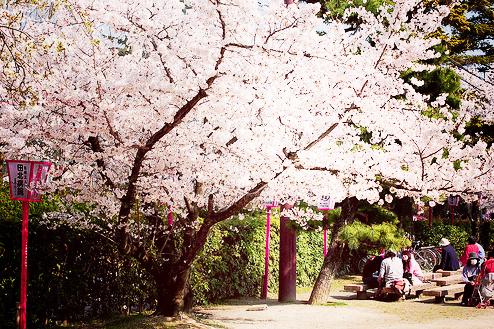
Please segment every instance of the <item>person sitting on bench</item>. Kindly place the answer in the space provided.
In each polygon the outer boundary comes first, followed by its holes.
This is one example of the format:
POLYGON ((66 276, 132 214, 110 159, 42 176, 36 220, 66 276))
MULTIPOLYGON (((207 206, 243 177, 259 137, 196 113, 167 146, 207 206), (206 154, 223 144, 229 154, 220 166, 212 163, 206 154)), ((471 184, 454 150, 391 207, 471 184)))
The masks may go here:
POLYGON ((442 247, 441 259, 441 263, 433 268, 433 273, 440 269, 446 271, 455 271, 460 268, 459 261, 457 254, 454 248, 450 243, 448 239, 442 238, 439 243, 439 246, 442 247))
POLYGON ((488 252, 486 261, 482 265, 481 270, 479 276, 480 280, 480 284, 479 291, 481 299, 481 304, 488 305, 490 300, 494 300, 494 252, 492 250, 488 252))
POLYGON ((478 275, 480 271, 478 254, 472 251, 465 262, 465 266, 464 266, 462 275, 462 279, 465 284, 464 291, 462 298, 461 305, 464 306, 469 306, 469 301, 472 296, 474 290, 474 286, 478 275))
POLYGON ((384 255, 376 255, 371 259, 366 262, 363 269, 362 278, 363 283, 367 285, 367 287, 371 289, 374 288, 378 288, 379 286, 378 279, 378 275, 382 261, 383 261, 384 255))
POLYGON ((416 260, 412 252, 408 250, 404 250, 402 254, 403 267, 404 271, 404 277, 407 278, 412 285, 419 285, 423 283, 424 276, 420 266, 416 260))
POLYGON ((383 288, 393 288, 398 295, 404 295, 406 280, 403 279, 403 264, 401 259, 397 257, 397 253, 392 250, 388 250, 385 255, 385 259, 384 259, 381 264, 378 278, 379 286, 378 296, 383 288))

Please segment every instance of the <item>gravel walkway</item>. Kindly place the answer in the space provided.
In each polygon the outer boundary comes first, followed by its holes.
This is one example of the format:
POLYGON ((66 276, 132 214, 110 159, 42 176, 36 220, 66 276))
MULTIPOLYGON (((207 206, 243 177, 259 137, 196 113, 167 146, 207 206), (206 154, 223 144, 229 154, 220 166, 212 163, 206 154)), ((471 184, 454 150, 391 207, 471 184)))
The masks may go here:
POLYGON ((386 303, 373 300, 362 301, 353 299, 351 295, 343 292, 333 296, 330 301, 333 306, 308 306, 303 299, 293 303, 280 304, 274 298, 267 301, 260 300, 232 301, 237 305, 223 305, 198 309, 198 314, 207 319, 212 327, 238 329, 248 328, 252 329, 261 328, 279 329, 298 328, 320 329, 325 328, 350 329, 367 329, 400 328, 409 329, 413 328, 428 329, 477 329, 494 328, 494 309, 478 310, 474 308, 467 308, 459 306, 459 301, 449 300, 444 304, 435 304, 428 300, 409 300, 402 302, 386 303))

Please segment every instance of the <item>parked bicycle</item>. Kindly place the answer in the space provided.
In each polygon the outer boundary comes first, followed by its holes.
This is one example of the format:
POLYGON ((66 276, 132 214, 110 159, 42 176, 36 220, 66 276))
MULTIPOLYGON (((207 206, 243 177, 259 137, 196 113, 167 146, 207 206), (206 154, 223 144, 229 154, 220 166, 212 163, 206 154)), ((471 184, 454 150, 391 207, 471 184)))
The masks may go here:
POLYGON ((413 242, 411 250, 414 254, 416 260, 420 266, 422 270, 427 272, 431 272, 435 266, 440 264, 441 258, 441 254, 437 247, 433 246, 421 246, 421 242, 413 242))

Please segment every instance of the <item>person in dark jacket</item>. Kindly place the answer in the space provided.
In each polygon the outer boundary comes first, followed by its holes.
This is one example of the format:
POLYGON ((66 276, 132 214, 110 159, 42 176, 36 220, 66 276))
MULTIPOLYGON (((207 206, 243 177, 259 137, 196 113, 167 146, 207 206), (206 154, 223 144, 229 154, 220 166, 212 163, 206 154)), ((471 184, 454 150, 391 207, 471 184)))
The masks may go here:
POLYGON ((376 288, 379 286, 378 281, 378 273, 382 262, 384 258, 383 255, 377 255, 371 259, 366 262, 363 269, 362 279, 363 283, 367 285, 369 289, 370 288, 376 288))
POLYGON ((439 246, 442 247, 441 259, 441 263, 434 268, 434 273, 439 269, 447 271, 455 271, 460 268, 459 261, 457 254, 455 250, 451 245, 448 239, 442 238, 439 243, 439 246))

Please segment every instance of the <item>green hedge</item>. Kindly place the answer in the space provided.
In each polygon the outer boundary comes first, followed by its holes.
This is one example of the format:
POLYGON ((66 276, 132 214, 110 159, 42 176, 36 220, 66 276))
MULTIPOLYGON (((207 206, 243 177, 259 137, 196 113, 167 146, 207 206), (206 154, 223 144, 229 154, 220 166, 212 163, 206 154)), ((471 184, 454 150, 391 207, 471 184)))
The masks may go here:
MULTIPOLYGON (((219 224, 213 228, 203 251, 194 264, 192 276, 195 303, 205 304, 230 298, 243 297, 260 297, 264 272, 266 221, 264 212, 260 212, 246 215, 243 219, 232 219, 219 224)), ((304 287, 309 287, 313 285, 321 268, 323 259, 323 232, 306 232, 302 231, 297 233, 297 286, 304 287)), ((279 242, 279 216, 274 214, 271 221, 269 279, 269 292, 274 293, 278 292, 279 242)))
MULTIPOLYGON (((66 320, 70 322, 109 315, 120 311, 122 305, 154 304, 154 287, 147 275, 134 261, 120 257, 114 245, 95 232, 79 230, 64 226, 53 230, 37 224, 42 213, 56 208, 56 202, 32 205, 30 217, 28 268, 29 272, 28 301, 28 327, 43 328, 46 321, 49 325, 66 320)), ((243 219, 234 219, 220 223, 213 228, 203 251, 193 266, 192 279, 195 304, 206 304, 229 298, 249 296, 260 297, 264 269, 265 239, 265 212, 249 214, 243 219)), ((19 298, 20 232, 20 203, 7 201, 0 204, 0 317, 1 328, 15 328, 16 305, 19 298)), ((322 232, 303 232, 298 232, 297 243, 297 286, 312 287, 322 265, 322 232)), ((279 213, 272 216, 271 230, 269 292, 276 293, 278 289, 279 243, 279 213)))
POLYGON ((417 222, 417 231, 416 238, 421 241, 426 245, 431 246, 437 246, 441 238, 447 238, 455 249, 459 257, 462 255, 466 245, 469 234, 467 230, 462 227, 452 225, 444 224, 435 224, 430 228, 427 223, 423 222, 417 222))
MULTIPOLYGON (((73 230, 67 227, 61 227, 56 230, 50 230, 38 225, 33 221, 30 225, 28 255, 28 327, 41 328, 65 321, 71 322, 118 313, 123 305, 153 304, 154 298, 153 287, 146 274, 132 261, 120 257, 112 244, 93 232, 73 230)), ((19 299, 20 235, 20 223, 0 221, 0 239, 4 247, 0 260, 0 322, 3 328, 15 328, 16 305, 19 299)))
MULTIPOLYGON (((41 203, 31 203, 30 208, 28 251, 28 281, 27 324, 28 328, 44 328, 65 321, 72 322, 93 317, 98 317, 120 312, 122 305, 153 304, 155 299, 154 289, 145 272, 140 269, 134 261, 121 257, 112 243, 94 231, 80 230, 65 226, 60 226, 55 229, 49 229, 39 223, 43 213, 56 210, 59 202, 56 198, 41 203)), ((0 329, 15 328, 16 306, 19 300, 19 290, 21 231, 21 202, 9 201, 8 190, 4 187, 0 192, 0 279, 0 329)))

